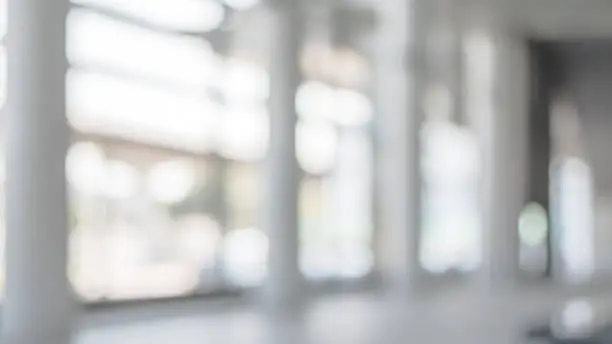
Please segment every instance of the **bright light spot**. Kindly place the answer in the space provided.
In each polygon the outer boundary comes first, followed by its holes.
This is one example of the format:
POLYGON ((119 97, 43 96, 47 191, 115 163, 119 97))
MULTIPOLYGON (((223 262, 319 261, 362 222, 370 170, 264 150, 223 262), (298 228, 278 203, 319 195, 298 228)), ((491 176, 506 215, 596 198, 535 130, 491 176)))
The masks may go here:
POLYGON ((265 107, 248 107, 230 108, 220 121, 219 142, 220 145, 219 150, 222 155, 228 158, 236 160, 252 161, 256 161, 264 158, 267 151, 269 136, 269 117, 265 107))
POLYGON ((337 112, 334 117, 330 119, 341 125, 348 126, 359 126, 368 123, 373 118, 373 105, 368 97, 358 92, 346 89, 341 89, 336 91, 334 97, 337 102, 337 112))
POLYGON ((79 131, 101 133, 126 137, 134 141, 149 142, 201 152, 205 152, 213 147, 216 122, 221 111, 219 105, 201 95, 192 95, 176 92, 102 74, 71 71, 68 76, 68 117, 72 125, 79 131))
MULTIPOLYGON (((73 10, 67 20, 67 55, 70 62, 78 64, 99 65, 107 67, 118 68, 130 73, 138 73, 148 77, 155 77, 172 82, 176 82, 195 87, 205 87, 218 79, 218 73, 220 69, 220 61, 213 51, 210 45, 199 39, 184 37, 174 37, 153 32, 149 30, 110 19, 99 14, 82 10, 73 10)), ((146 7, 155 7, 148 1, 135 0, 134 2, 141 3, 146 7)), ((169 4, 174 2, 165 0, 163 2, 169 4)))
POLYGON ((585 299, 576 299, 568 302, 564 307, 559 318, 558 323, 554 323, 553 330, 556 336, 560 338, 581 338, 588 335, 592 329, 595 320, 595 316, 593 307, 589 301, 585 299))
POLYGON ((559 172, 560 184, 559 216, 563 234, 560 239, 560 247, 565 263, 566 261, 567 277, 574 282, 581 282, 588 279, 593 273, 595 268, 594 233, 594 195, 591 171, 587 163, 577 158, 570 158, 563 163, 559 172))
POLYGON ((332 168, 335 160, 338 144, 338 133, 333 125, 320 121, 299 121, 297 128, 296 151, 298 161, 304 170, 310 173, 317 174, 324 173, 332 168))
POLYGON ((234 58, 227 61, 226 65, 225 74, 223 75, 222 82, 224 94, 228 103, 248 103, 265 102, 268 98, 270 94, 270 80, 267 71, 254 63, 244 60, 234 58))
POLYGON ((370 272, 374 264, 373 253, 367 248, 354 245, 350 247, 345 248, 342 253, 345 258, 342 265, 339 268, 338 275, 345 278, 357 278, 366 276, 370 272))
POLYGON ((224 0, 225 3, 229 6, 236 10, 246 10, 254 7, 261 2, 259 1, 261 0, 224 0))
POLYGON ((526 245, 533 247, 543 245, 548 233, 548 218, 546 210, 540 204, 534 203, 526 205, 519 218, 519 234, 521 242, 526 245))
POLYGON ((207 0, 136 0, 72 0, 74 4, 89 5, 115 10, 130 16, 147 21, 176 30, 197 31, 210 31, 219 27, 224 20, 225 12, 223 7, 215 1, 207 0))
POLYGON ((423 144, 422 171, 424 182, 424 207, 423 211, 424 233, 420 260, 426 270, 436 273, 443 273, 450 269, 465 271, 476 269, 481 261, 481 238, 479 189, 480 171, 480 154, 476 137, 468 129, 443 121, 435 121, 427 124, 421 132, 423 144))
POLYGON ((267 272, 268 239, 261 230, 255 228, 236 229, 226 235, 224 245, 224 255, 225 271, 229 279, 234 283, 241 286, 256 286, 261 284, 266 276, 267 272))
POLYGON ((310 81, 303 84, 299 87, 296 97, 296 109, 299 115, 306 119, 323 119, 344 126, 357 126, 365 124, 371 120, 373 116, 373 107, 371 101, 364 95, 358 92, 347 89, 335 89, 323 83, 310 81))
POLYGON ((302 117, 306 119, 328 119, 333 118, 336 110, 336 102, 334 90, 329 86, 324 83, 315 81, 310 81, 302 84, 298 89, 296 96, 296 112, 302 117))
POLYGON ((104 184, 100 182, 105 176, 105 155, 102 149, 93 143, 85 142, 87 143, 75 143, 69 150, 66 158, 67 179, 71 187, 75 188, 78 192, 87 195, 97 195, 104 192, 104 184))
POLYGON ((120 161, 108 161, 106 169, 106 182, 104 186, 104 189, 107 196, 114 199, 126 199, 132 197, 137 191, 139 180, 139 175, 137 169, 133 166, 126 162, 120 161))
POLYGON ((196 176, 196 172, 194 164, 190 161, 178 160, 176 161, 170 161, 159 163, 151 168, 147 177, 147 181, 148 191, 154 200, 161 203, 176 203, 185 199, 191 192, 195 184, 196 176))
POLYGON ((450 264, 444 259, 435 257, 440 257, 440 255, 447 252, 441 252, 441 250, 436 250, 431 247, 427 249, 423 249, 422 258, 420 258, 423 268, 427 271, 433 274, 437 274, 437 275, 446 273, 448 271, 450 264))
MULTIPOLYGON (((432 221, 434 224, 427 227, 427 232, 424 234, 423 243, 419 259, 425 270, 435 274, 442 274, 452 269, 467 272, 477 269, 480 263, 480 252, 478 248, 481 242, 478 230, 478 220, 473 213, 465 215, 459 214, 457 210, 451 209, 450 214, 445 216, 450 218, 439 221, 432 221)), ((435 210, 431 212, 439 214, 435 210)))
POLYGON ((422 167, 424 179, 438 183, 460 183, 467 180, 473 180, 478 177, 479 173, 480 160, 477 140, 473 134, 468 129, 457 126, 449 122, 429 122, 422 130, 422 134, 425 152, 422 167))

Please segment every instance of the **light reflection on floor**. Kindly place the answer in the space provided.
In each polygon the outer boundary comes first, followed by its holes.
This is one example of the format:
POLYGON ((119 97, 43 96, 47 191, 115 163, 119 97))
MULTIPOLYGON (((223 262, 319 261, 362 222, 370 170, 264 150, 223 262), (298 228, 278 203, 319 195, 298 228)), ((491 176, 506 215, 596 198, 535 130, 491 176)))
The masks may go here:
POLYGON ((210 343, 235 344, 380 344, 411 343, 502 344, 529 343, 525 336, 528 327, 547 320, 550 313, 562 306, 568 295, 543 289, 501 297, 486 297, 481 294, 450 293, 422 296, 415 300, 399 302, 386 296, 368 294, 336 296, 313 302, 303 314, 272 319, 257 312, 254 307, 240 306, 227 307, 220 306, 208 307, 206 303, 193 304, 184 307, 176 306, 175 312, 167 307, 163 316, 146 318, 147 310, 141 312, 139 321, 123 319, 109 314, 88 315, 87 326, 79 335, 78 344, 132 343, 161 344, 171 343, 192 344, 210 343), (100 320, 105 316, 108 320, 102 326, 100 320))

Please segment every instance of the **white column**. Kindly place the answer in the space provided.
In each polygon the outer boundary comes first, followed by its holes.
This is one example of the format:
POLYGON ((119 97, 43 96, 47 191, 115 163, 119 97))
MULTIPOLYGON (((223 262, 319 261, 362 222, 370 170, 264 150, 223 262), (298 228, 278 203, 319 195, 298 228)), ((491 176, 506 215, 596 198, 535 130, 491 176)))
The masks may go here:
POLYGON ((424 92, 425 65, 424 60, 425 45, 423 15, 423 0, 403 1, 385 0, 379 4, 379 44, 376 50, 375 77, 375 87, 377 110, 377 177, 378 199, 380 214, 381 233, 380 237, 381 271, 393 290, 404 292, 413 289, 422 279, 422 270, 419 263, 419 247, 421 227, 421 173, 420 169, 421 149, 419 133, 423 119, 422 101, 424 92))
POLYGON ((8 53, 7 144, 7 180, 6 295, 3 307, 2 325, 4 341, 8 343, 31 344, 47 343, 52 344, 68 344, 72 328, 73 302, 67 275, 67 250, 68 232, 65 166, 65 158, 69 140, 69 134, 65 113, 65 19, 69 4, 67 0, 9 0, 9 21, 7 43, 8 53))
POLYGON ((268 304, 274 309, 286 309, 299 304, 301 291, 302 279, 299 267, 299 239, 298 214, 299 172, 295 153, 296 123, 295 94, 300 82, 299 53, 301 49, 301 14, 298 0, 275 0, 270 2, 272 45, 270 60, 271 89, 270 110, 271 121, 270 128, 270 141, 266 180, 266 190, 267 198, 265 206, 266 228, 269 240, 268 275, 266 290, 268 304))
POLYGON ((484 157, 484 249, 484 272, 487 286, 497 289, 511 288, 516 284, 519 270, 519 259, 518 218, 525 203, 527 187, 528 95, 529 90, 528 79, 528 53, 526 41, 522 37, 513 35, 512 31, 493 30, 489 38, 492 45, 492 59, 491 110, 489 120, 485 122, 483 139, 484 157))

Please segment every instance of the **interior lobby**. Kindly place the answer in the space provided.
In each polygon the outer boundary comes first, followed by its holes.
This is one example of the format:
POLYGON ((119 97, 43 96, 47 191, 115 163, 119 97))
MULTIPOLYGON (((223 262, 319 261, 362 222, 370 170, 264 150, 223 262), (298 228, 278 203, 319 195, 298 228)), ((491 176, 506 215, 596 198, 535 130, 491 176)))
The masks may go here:
POLYGON ((1 341, 8 344, 207 343, 224 344, 575 343, 612 343, 612 192, 612 167, 609 156, 612 101, 612 1, 583 0, 0 0, 0 277, 1 341))

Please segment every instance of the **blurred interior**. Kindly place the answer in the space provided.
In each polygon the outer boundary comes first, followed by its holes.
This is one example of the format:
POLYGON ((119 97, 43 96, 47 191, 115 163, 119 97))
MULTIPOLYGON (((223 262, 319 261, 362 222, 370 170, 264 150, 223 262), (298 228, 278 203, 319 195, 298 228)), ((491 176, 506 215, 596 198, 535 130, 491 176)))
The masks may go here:
MULTIPOLYGON (((384 109, 388 109, 394 73, 419 79, 412 109, 423 114, 415 129, 418 152, 415 157, 417 201, 418 234, 411 237, 423 289, 474 292, 490 268, 491 250, 502 249, 516 267, 515 281, 521 287, 506 299, 531 300, 532 289, 545 295, 561 289, 563 295, 538 308, 526 324, 546 323, 556 309, 577 294, 587 299, 568 305, 580 319, 591 318, 589 298, 612 285, 612 261, 610 239, 612 188, 608 155, 610 121, 605 114, 612 106, 607 95, 612 77, 612 26, 605 23, 612 6, 589 0, 579 6, 565 0, 556 5, 549 0, 506 2, 430 0, 301 0, 301 41, 297 52, 300 80, 294 91, 294 115, 299 273, 313 293, 369 298, 386 289, 387 230, 404 231, 386 217, 390 203, 381 202, 392 189, 406 186, 380 173, 386 145, 384 109), (518 35, 527 63, 524 131, 502 132, 516 122, 495 122, 500 91, 505 66, 499 64, 497 36, 489 34, 500 27, 518 35), (489 243, 496 219, 489 209, 503 201, 486 202, 490 191, 489 161, 522 159, 522 183, 514 184, 512 174, 502 174, 523 193, 520 201, 498 211, 511 228, 504 238, 516 238, 516 244, 489 243), (378 43, 381 35, 402 41, 392 12, 411 7, 421 8, 417 60, 396 65, 419 66, 415 73, 399 69, 389 74, 390 59, 378 43), (490 147, 521 140, 525 155, 490 156, 510 151, 490 147)), ((195 302, 258 298, 267 281, 272 236, 266 230, 267 165, 274 127, 271 103, 275 79, 275 32, 273 26, 279 1, 241 0, 72 0, 67 8, 65 40, 66 72, 66 112, 71 141, 65 157, 69 213, 68 277, 76 298, 90 312, 112 304, 121 307, 156 305, 155 300, 195 302)), ((6 75, 12 47, 3 39, 0 57, 2 104, 11 97, 6 75)), ((0 36, 6 36, 7 20, 26 20, 6 7, 20 0, 0 0, 0 36)), ((0 166, 0 200, 10 202, 6 195, 7 143, 2 143, 0 166)), ((7 238, 4 206, 0 216, 2 247, 12 244, 7 238)), ((261 343, 238 338, 228 343, 261 343)), ((431 305, 446 299, 432 296, 431 305)), ((429 300, 417 309, 429 309, 429 300)), ((26 0, 33 7, 42 1, 26 0)))

